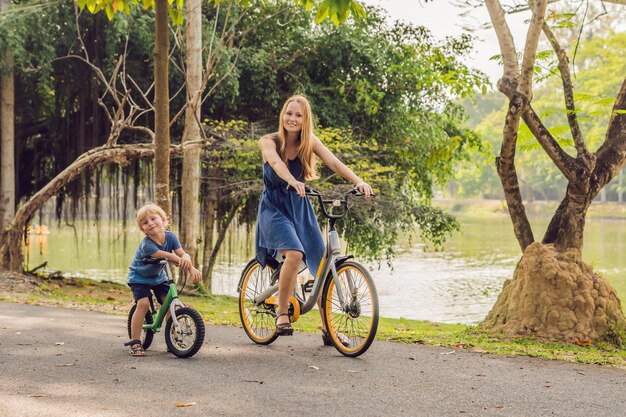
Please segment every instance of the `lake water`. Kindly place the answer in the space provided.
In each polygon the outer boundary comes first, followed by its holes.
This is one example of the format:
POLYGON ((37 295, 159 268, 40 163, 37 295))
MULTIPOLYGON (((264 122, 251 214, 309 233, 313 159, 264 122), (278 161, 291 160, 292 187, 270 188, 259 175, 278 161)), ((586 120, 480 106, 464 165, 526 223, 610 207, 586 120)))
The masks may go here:
MULTIPOLYGON (((521 253, 513 235, 509 217, 481 218, 459 217, 462 229, 447 242, 443 251, 435 252, 427 249, 420 243, 400 246, 390 268, 384 261, 380 264, 368 264, 376 283, 380 300, 380 314, 386 317, 397 317, 453 323, 475 323, 483 319, 494 303, 505 279, 510 278, 521 253)), ((77 228, 49 226, 49 235, 31 235, 27 252, 29 269, 48 261, 47 270, 59 270, 69 275, 79 275, 94 279, 125 282, 128 267, 142 234, 132 227, 123 234, 120 228, 114 229, 85 224, 77 228)), ((608 221, 588 220, 585 234, 584 259, 613 283, 621 299, 626 300, 626 227, 626 221, 608 221)), ((241 228, 229 235, 222 249, 214 272, 213 293, 236 295, 236 288, 242 268, 253 255, 252 248, 253 239, 241 228)), ((531 219, 536 237, 541 238, 547 224, 547 220, 531 219)))

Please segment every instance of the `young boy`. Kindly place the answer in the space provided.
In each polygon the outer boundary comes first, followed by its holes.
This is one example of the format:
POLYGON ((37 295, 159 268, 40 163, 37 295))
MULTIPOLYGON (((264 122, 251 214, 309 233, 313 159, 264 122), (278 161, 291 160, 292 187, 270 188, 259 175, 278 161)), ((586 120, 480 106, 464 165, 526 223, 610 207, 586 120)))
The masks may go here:
POLYGON ((164 269, 159 265, 143 264, 142 260, 147 257, 166 259, 177 264, 183 270, 189 274, 194 282, 200 282, 202 278, 200 271, 193 266, 190 257, 183 249, 176 235, 170 231, 165 229, 170 226, 166 213, 157 205, 150 203, 139 209, 136 216, 137 224, 146 236, 139 245, 131 264, 127 282, 133 293, 137 306, 131 320, 131 341, 124 345, 130 346, 130 356, 144 356, 145 352, 140 342, 140 335, 145 316, 150 307, 149 298, 152 290, 160 304, 163 302, 169 290, 164 269))

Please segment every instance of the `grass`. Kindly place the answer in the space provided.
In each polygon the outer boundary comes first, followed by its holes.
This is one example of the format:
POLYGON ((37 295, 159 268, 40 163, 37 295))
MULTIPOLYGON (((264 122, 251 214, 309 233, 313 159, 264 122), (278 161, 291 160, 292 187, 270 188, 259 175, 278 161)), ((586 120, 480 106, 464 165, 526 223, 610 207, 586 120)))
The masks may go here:
MULTIPOLYGON (((522 355, 557 360, 604 365, 609 365, 626 368, 626 349, 616 347, 608 343, 596 341, 590 346, 579 346, 572 344, 553 342, 546 342, 524 338, 511 339, 481 331, 479 327, 457 324, 448 324, 402 319, 381 318, 376 339, 409 344, 422 344, 468 350, 481 353, 512 355, 522 355)), ((16 302, 88 310, 94 310, 123 315, 127 314, 132 304, 131 293, 127 287, 116 283, 91 281, 86 279, 67 278, 63 279, 39 279, 39 286, 29 291, 17 293, 0 293, 0 301, 16 302)), ((181 298, 200 312, 206 322, 221 325, 240 326, 237 298, 226 296, 183 294, 181 298)), ((315 311, 301 317, 295 325, 296 330, 309 333, 320 333, 320 317, 315 311)))

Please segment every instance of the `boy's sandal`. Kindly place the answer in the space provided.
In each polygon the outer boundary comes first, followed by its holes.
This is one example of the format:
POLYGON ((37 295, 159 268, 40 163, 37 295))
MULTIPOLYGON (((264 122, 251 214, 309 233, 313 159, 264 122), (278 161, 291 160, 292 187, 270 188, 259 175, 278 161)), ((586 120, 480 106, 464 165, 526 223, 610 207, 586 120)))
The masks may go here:
MULTIPOLYGON (((322 336, 323 344, 326 346, 333 346, 332 339, 329 333, 326 329, 322 329, 322 336)), ((337 333, 337 337, 341 343, 344 347, 350 347, 351 344, 349 338, 342 333, 337 333)))
POLYGON ((283 313, 276 316, 276 334, 280 336, 288 336, 292 335, 294 330, 292 326, 290 317, 287 313, 283 313), (287 323, 284 323, 278 324, 278 318, 282 316, 287 316, 289 320, 287 323))
POLYGON ((130 356, 143 356, 145 355, 145 351, 142 345, 140 340, 136 339, 134 339, 124 344, 124 346, 130 346, 129 352, 130 356))

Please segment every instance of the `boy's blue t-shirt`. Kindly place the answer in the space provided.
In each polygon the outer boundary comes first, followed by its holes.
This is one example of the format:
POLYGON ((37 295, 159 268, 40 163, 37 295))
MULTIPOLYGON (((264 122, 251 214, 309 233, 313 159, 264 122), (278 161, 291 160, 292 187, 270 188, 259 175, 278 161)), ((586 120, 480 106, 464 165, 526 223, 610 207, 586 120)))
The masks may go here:
POLYGON ((128 281, 129 284, 142 284, 155 285, 168 281, 162 265, 143 264, 142 259, 150 256, 160 250, 170 253, 182 247, 176 235, 169 231, 165 231, 165 241, 163 245, 159 245, 147 236, 141 242, 134 256, 134 258, 129 268, 128 281))

